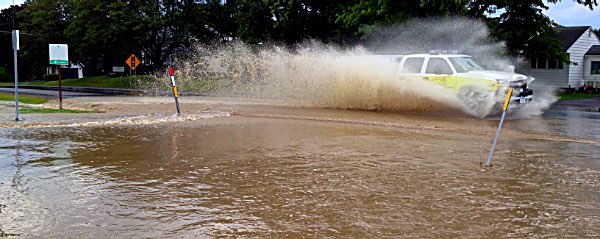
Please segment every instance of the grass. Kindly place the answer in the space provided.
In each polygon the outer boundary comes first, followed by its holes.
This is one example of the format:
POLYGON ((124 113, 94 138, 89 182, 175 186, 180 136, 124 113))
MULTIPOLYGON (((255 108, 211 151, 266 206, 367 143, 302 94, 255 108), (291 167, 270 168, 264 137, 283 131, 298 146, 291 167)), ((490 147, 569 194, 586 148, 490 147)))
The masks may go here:
MULTIPOLYGON (((40 97, 28 96, 20 95, 19 98, 19 102, 29 104, 42 104, 47 102, 48 101, 46 98, 40 97)), ((14 94, 6 93, 0 93, 0 101, 14 101, 15 99, 14 94)))
POLYGON ((580 99, 584 99, 591 98, 600 97, 600 94, 595 94, 577 93, 565 93, 560 95, 560 100, 569 100, 580 99))
POLYGON ((97 113, 100 111, 92 110, 82 110, 62 109, 57 109, 37 108, 21 108, 20 107, 19 112, 23 114, 42 113, 42 114, 49 113, 97 113))

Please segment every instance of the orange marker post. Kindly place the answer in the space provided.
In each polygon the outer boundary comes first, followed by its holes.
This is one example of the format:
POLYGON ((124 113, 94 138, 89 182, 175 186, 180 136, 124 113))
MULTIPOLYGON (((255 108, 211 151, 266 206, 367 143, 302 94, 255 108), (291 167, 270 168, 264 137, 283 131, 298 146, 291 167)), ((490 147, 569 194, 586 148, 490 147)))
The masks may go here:
POLYGON ((491 162, 492 156, 496 146, 497 142, 507 111, 510 100, 513 90, 512 88, 509 88, 503 107, 503 112, 495 138, 493 142, 492 148, 486 163, 486 166, 491 167, 491 162))
POLYGON ((180 114, 180 110, 178 100, 178 92, 175 81, 174 75, 174 71, 172 65, 169 65, 168 67, 169 77, 173 90, 173 95, 175 100, 177 112, 177 114, 180 114))

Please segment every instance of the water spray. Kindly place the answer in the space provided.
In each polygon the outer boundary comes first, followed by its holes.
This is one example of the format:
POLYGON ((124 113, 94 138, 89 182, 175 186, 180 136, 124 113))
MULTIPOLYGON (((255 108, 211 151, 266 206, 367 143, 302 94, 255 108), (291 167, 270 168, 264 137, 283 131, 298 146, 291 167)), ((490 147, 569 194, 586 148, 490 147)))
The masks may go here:
MULTIPOLYGON (((239 97, 271 100, 297 107, 336 108, 343 109, 428 112, 433 111, 461 111, 479 117, 491 112, 477 112, 471 107, 465 106, 464 102, 453 89, 419 79, 399 79, 397 72, 398 62, 379 63, 374 56, 404 55, 419 53, 427 53, 432 49, 455 49, 466 55, 470 55, 491 70, 505 69, 510 62, 508 57, 502 54, 505 50, 505 44, 493 40, 484 22, 461 18, 449 18, 447 19, 413 20, 404 25, 378 29, 366 40, 365 45, 351 46, 336 46, 308 40, 293 46, 293 50, 283 46, 265 44, 258 47, 233 41, 223 44, 194 44, 191 50, 169 63, 178 66, 178 87, 188 92, 221 97, 239 97), (472 34, 464 34, 467 30, 472 34)), ((527 107, 527 114, 541 114, 548 104, 534 104, 527 107)), ((497 97, 485 97, 482 103, 487 111, 498 101, 497 97)), ((155 83, 166 87, 165 81, 155 83)))
POLYGON ((178 115, 180 114, 180 110, 178 100, 178 94, 177 87, 175 82, 174 71, 172 65, 168 65, 169 79, 171 83, 176 106, 177 113, 178 115))

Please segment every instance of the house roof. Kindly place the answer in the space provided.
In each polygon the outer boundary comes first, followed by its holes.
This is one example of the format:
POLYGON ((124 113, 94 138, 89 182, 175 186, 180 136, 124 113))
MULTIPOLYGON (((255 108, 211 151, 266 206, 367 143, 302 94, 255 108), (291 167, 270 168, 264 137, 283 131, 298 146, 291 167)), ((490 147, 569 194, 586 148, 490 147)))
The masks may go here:
POLYGON ((576 26, 572 27, 563 27, 555 28, 558 32, 553 35, 553 37, 558 39, 562 42, 563 50, 567 51, 581 36, 586 30, 590 29, 590 26, 576 26))
POLYGON ((586 53, 585 55, 600 55, 600 45, 593 45, 586 53))

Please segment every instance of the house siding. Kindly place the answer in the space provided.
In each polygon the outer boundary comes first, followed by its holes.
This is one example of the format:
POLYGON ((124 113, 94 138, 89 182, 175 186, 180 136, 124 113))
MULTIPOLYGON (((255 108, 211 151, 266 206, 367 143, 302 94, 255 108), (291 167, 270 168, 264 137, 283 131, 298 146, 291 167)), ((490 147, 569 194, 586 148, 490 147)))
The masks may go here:
POLYGON ((581 85, 584 79, 584 70, 586 63, 584 57, 585 53, 590 49, 592 45, 600 45, 600 41, 596 35, 588 28, 579 38, 567 51, 570 55, 570 59, 573 64, 570 65, 569 70, 568 84, 560 87, 567 87, 568 85, 575 86, 581 85))
POLYGON ((533 84, 556 88, 568 87, 569 70, 567 66, 563 69, 551 69, 547 70, 537 69, 531 69, 529 75, 535 78, 535 80, 533 84))

